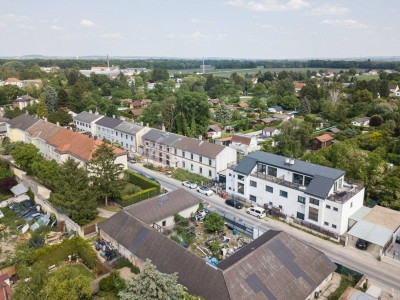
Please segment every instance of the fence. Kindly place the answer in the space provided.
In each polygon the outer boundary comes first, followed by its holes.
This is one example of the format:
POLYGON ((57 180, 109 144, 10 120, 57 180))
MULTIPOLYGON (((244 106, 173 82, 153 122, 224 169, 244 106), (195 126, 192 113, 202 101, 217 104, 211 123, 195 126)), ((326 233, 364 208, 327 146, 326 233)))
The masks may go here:
POLYGON ((302 220, 296 219, 293 220, 294 223, 318 232, 335 239, 339 239, 339 235, 330 231, 324 229, 319 226, 302 220))

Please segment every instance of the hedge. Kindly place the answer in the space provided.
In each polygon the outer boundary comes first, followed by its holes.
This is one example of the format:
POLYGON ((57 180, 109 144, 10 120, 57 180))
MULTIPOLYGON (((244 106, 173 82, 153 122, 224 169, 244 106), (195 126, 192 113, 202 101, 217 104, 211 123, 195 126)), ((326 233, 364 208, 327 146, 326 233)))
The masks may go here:
POLYGON ((129 170, 127 170, 125 171, 126 179, 127 181, 136 185, 137 186, 141 187, 144 190, 151 188, 158 188, 159 191, 160 189, 160 184, 143 176, 140 175, 129 170))
POLYGON ((158 188, 153 187, 153 188, 146 189, 130 195, 125 195, 121 196, 121 199, 114 200, 120 205, 124 207, 156 196, 160 194, 160 189, 158 188))

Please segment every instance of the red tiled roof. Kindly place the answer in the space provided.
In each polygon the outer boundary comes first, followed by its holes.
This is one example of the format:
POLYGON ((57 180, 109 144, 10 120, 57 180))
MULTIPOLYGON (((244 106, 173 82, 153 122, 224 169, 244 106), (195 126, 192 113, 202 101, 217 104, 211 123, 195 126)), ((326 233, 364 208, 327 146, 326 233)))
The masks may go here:
POLYGON ((5 81, 8 82, 20 82, 20 80, 16 78, 9 78, 5 81))
MULTIPOLYGON (((64 154, 68 154, 82 160, 90 161, 94 152, 96 151, 97 147, 103 143, 101 140, 95 140, 85 135, 65 129, 63 129, 52 136, 48 139, 48 143, 54 146, 59 153, 64 154)), ((126 154, 126 151, 114 147, 114 155, 118 156, 126 154)))
POLYGON ((321 142, 324 143, 322 142, 326 142, 334 139, 328 134, 324 134, 315 138, 316 139, 321 142))
POLYGON ((242 102, 237 105, 242 108, 246 108, 250 105, 246 104, 248 103, 242 102))
POLYGON ((307 84, 298 82, 296 83, 295 84, 295 89, 301 90, 301 89, 307 84))
POLYGON ((142 109, 133 109, 129 111, 129 114, 131 114, 135 116, 141 115, 142 113, 142 109))
POLYGON ((242 136, 234 135, 233 134, 232 141, 232 142, 248 145, 250 145, 251 141, 251 138, 242 136))
POLYGON ((132 102, 131 103, 133 107, 141 107, 142 106, 142 102, 137 100, 132 102))

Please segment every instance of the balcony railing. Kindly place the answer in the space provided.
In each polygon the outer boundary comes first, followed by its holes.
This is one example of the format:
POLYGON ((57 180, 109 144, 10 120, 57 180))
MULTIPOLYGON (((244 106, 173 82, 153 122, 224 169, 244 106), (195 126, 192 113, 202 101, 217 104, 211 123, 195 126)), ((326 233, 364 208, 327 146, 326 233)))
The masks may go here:
POLYGON ((303 186, 299 184, 287 181, 282 178, 280 178, 272 176, 262 173, 258 172, 255 172, 251 174, 251 176, 265 180, 273 183, 277 183, 278 184, 289 188, 296 189, 301 191, 305 191, 306 187, 303 186))
POLYGON ((352 189, 348 191, 337 192, 329 196, 327 199, 328 200, 343 204, 353 197, 355 195, 361 191, 364 187, 364 185, 363 183, 359 183, 356 185, 354 185, 352 189))

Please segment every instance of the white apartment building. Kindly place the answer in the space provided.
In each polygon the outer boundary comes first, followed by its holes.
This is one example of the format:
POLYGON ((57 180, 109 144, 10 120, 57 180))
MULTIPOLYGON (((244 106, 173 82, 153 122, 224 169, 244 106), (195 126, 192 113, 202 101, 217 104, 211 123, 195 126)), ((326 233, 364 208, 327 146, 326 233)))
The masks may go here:
POLYGON ((96 136, 96 122, 102 118, 103 118, 103 116, 98 114, 96 111, 96 113, 92 113, 84 111, 73 117, 73 122, 75 126, 79 131, 86 132, 90 133, 92 137, 96 136))
POLYGON ((345 182, 345 171, 318 165, 265 152, 257 151, 245 157, 236 165, 230 165, 227 171, 226 187, 228 196, 250 202, 257 206, 272 208, 279 211, 287 216, 314 227, 340 236, 348 230, 348 220, 350 216, 363 206, 364 194, 365 190, 363 184, 349 184, 345 182))
POLYGON ((148 127, 144 127, 138 124, 131 122, 125 122, 125 121, 120 124, 114 128, 115 136, 114 141, 120 144, 123 148, 131 153, 139 152, 139 145, 141 141, 143 135, 151 129, 148 127))
POLYGON ((95 122, 96 128, 96 135, 98 139, 105 139, 111 142, 116 142, 117 134, 114 129, 116 127, 122 123, 123 123, 123 121, 119 119, 107 117, 106 115, 99 120, 95 122))
POLYGON ((211 179, 217 179, 218 173, 227 169, 228 164, 236 162, 236 151, 228 147, 214 144, 204 141, 175 134, 156 129, 151 129, 142 136, 142 144, 140 152, 147 160, 151 160, 159 164, 181 168, 211 179))

